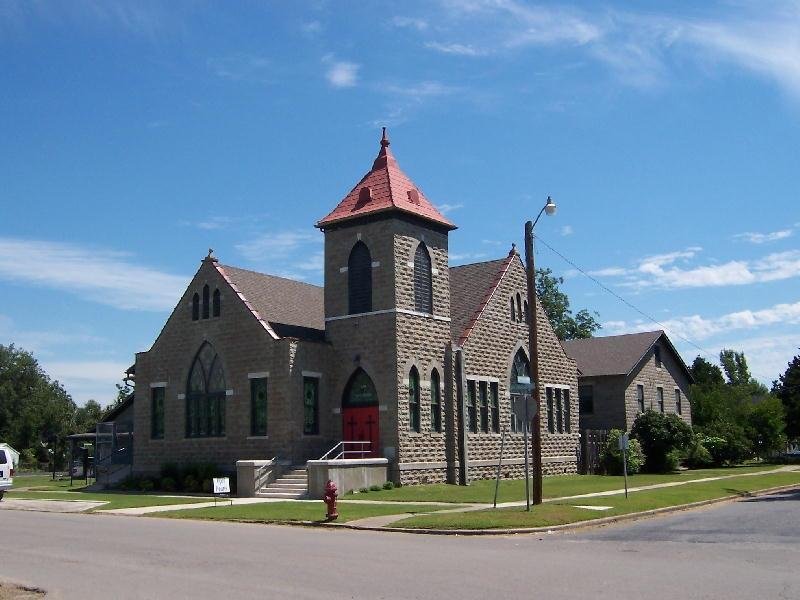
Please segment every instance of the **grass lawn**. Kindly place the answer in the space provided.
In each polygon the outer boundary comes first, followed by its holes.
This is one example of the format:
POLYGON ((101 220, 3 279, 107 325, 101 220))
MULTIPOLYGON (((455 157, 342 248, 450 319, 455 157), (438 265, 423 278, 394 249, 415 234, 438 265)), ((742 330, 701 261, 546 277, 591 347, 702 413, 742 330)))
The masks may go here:
MULTIPOLYGON (((495 480, 479 480, 473 482, 468 486, 437 484, 410 486, 346 496, 347 499, 358 499, 415 502, 492 503, 494 494, 495 480)), ((545 476, 543 484, 543 497, 554 498, 624 488, 624 480, 621 476, 585 475, 545 476)), ((761 464, 756 466, 744 466, 684 471, 671 474, 640 474, 629 477, 629 487, 642 486, 677 481, 684 481, 708 477, 734 475, 778 468, 782 465, 761 464)), ((501 480, 497 502, 525 501, 524 480, 501 480)))
MULTIPOLYGON (((199 519, 256 522, 261 523, 296 521, 324 521, 326 507, 321 501, 319 502, 275 502, 240 505, 222 505, 215 507, 192 509, 155 513, 148 516, 184 519, 199 519)), ((338 504, 339 517, 336 522, 346 522, 369 517, 402 513, 428 513, 433 511, 454 508, 450 507, 423 506, 410 504, 404 505, 349 503, 345 501, 338 504)))
POLYGON ((52 475, 46 474, 37 474, 33 475, 19 475, 14 477, 14 489, 25 488, 32 488, 38 490, 54 490, 67 491, 71 489, 78 489, 84 487, 85 483, 83 479, 75 479, 72 487, 70 487, 70 482, 69 478, 62 478, 52 479, 52 475))
POLYGON ((683 486, 630 493, 628 500, 623 495, 547 503, 532 508, 531 512, 526 512, 525 508, 487 509, 472 512, 434 515, 421 515, 393 523, 392 527, 448 529, 481 529, 543 527, 649 510, 736 495, 744 495, 754 491, 791 484, 800 484, 800 472, 784 472, 750 477, 740 477, 718 481, 689 484, 683 486), (611 506, 611 510, 599 511, 576 507, 575 504, 586 506, 611 506))

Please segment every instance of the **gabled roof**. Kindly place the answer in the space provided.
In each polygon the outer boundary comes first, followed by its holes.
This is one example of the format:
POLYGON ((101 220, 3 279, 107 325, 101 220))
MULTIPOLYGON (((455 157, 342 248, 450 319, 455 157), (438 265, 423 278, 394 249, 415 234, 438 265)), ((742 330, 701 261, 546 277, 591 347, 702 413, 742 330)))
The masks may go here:
POLYGON ((636 367, 642 359, 660 339, 665 340, 666 345, 676 358, 679 365, 685 372, 690 381, 694 381, 691 374, 664 331, 658 330, 647 332, 562 341, 562 345, 568 355, 576 361, 582 376, 629 375, 636 367))
POLYGON ((447 219, 430 203, 422 192, 399 167, 397 162, 389 148, 390 143, 384 127, 380 151, 371 169, 337 206, 334 210, 317 223, 316 227, 323 229, 348 220, 378 213, 393 211, 413 215, 451 230, 457 227, 447 219))
POLYGON ((215 263, 215 267, 239 295, 256 317, 275 338, 286 337, 317 340, 324 339, 325 329, 323 288, 312 284, 215 263))
POLYGON ((519 258, 513 247, 507 258, 452 267, 449 269, 451 294, 451 338, 456 344, 463 345, 469 337, 473 328, 491 299, 502 278, 515 258, 519 258))

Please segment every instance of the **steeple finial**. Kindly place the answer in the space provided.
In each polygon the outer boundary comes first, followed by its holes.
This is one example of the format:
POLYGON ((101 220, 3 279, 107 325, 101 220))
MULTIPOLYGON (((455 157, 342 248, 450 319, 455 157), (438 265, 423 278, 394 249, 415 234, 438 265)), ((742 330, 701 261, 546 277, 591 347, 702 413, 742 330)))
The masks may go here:
POLYGON ((393 156, 391 150, 389 149, 390 143, 386 130, 386 127, 382 127, 382 136, 380 142, 380 150, 373 164, 373 170, 380 168, 386 167, 391 164, 396 166, 396 161, 393 156))
POLYGON ((387 135, 386 129, 385 125, 383 128, 382 126, 382 137, 380 143, 382 148, 383 147, 384 148, 390 145, 390 142, 387 135))
POLYGON ((516 248, 516 244, 512 242, 511 250, 510 250, 508 255, 509 257, 514 256, 519 256, 519 252, 516 248))

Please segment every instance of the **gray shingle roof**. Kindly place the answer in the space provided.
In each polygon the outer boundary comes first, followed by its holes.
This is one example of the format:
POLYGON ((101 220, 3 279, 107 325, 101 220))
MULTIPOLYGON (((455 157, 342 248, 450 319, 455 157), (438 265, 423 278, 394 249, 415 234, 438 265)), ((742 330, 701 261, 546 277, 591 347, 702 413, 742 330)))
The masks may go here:
POLYGON ((626 375, 632 371, 641 359, 665 332, 659 330, 648 332, 563 341, 562 345, 568 355, 576 361, 583 376, 626 375))
POLYGON ((220 265, 227 276, 264 320, 268 321, 277 335, 281 337, 294 337, 306 339, 324 339, 324 301, 323 288, 312 284, 238 268, 226 265, 220 265))

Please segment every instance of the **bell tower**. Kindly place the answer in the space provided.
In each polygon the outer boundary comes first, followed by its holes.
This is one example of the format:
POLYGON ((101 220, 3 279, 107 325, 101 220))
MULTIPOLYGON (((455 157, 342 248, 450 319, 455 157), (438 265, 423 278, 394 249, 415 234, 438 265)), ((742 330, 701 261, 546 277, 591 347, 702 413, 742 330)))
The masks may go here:
MULTIPOLYGON (((450 341, 450 294, 448 256, 448 233, 457 227, 443 216, 400 168, 390 148, 390 143, 384 127, 379 152, 370 170, 333 210, 316 224, 325 234, 325 303, 326 337, 333 347, 331 392, 335 405, 338 394, 354 398, 350 383, 357 372, 362 381, 364 372, 373 383, 380 429, 379 439, 372 444, 372 455, 390 459, 390 477, 399 480, 398 464, 414 453, 413 438, 431 430, 436 418, 431 415, 431 378, 444 382, 446 349, 450 341)), ((352 400, 344 399, 343 411, 348 408, 352 400)), ((343 427, 343 440, 351 434, 343 427)))

